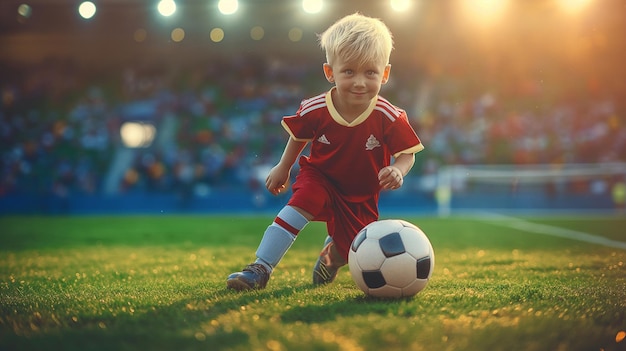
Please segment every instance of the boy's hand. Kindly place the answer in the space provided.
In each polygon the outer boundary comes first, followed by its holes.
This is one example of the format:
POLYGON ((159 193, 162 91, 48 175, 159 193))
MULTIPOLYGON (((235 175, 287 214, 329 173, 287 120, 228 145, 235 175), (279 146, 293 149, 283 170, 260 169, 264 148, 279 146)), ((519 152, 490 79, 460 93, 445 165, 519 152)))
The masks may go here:
POLYGON ((379 171, 378 176, 380 186, 384 189, 394 190, 400 188, 403 184, 403 176, 401 171, 397 167, 391 166, 387 166, 379 171))
POLYGON ((290 175, 290 167, 286 168, 286 169, 279 164, 272 168, 269 173, 266 179, 266 187, 271 194, 277 195, 283 191, 287 188, 290 175))

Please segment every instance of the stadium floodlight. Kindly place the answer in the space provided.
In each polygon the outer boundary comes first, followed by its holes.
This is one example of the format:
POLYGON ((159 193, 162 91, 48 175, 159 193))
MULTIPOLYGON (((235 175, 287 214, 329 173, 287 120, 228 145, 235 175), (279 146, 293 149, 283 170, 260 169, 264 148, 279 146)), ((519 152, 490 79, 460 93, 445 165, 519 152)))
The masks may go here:
POLYGON ((592 0, 558 0, 559 5, 565 13, 576 14, 582 11, 591 1, 592 0))
POLYGON ((210 32, 210 40, 216 43, 220 42, 224 39, 225 35, 224 31, 223 29, 218 27, 219 28, 213 28, 210 32))
POLYGON ((89 19, 93 17, 95 15, 96 11, 96 7, 94 3, 89 1, 84 1, 79 5, 78 10, 79 13, 81 17, 85 19, 89 19))
POLYGON ((508 4, 508 0, 460 0, 464 11, 469 18, 469 19, 478 24, 485 25, 496 21, 501 16, 508 4))
POLYGON ((303 0, 302 3, 302 7, 305 12, 311 14, 319 13, 322 10, 323 6, 323 0, 303 0))
POLYGON ((124 145, 129 148, 146 148, 151 145, 156 135, 156 129, 154 125, 150 123, 138 122, 124 122, 120 129, 120 135, 124 145))
POLYGON ((238 9, 239 3, 238 5, 238 0, 220 0, 218 3, 218 8, 221 13, 225 15, 230 15, 235 13, 238 9))
POLYGON ((147 37, 148 33, 147 32, 144 28, 139 28, 133 33, 133 37, 135 41, 135 42, 140 43, 145 41, 147 37))
POLYGON ((165 17, 169 17, 175 13, 177 8, 176 3, 172 0, 162 0, 158 3, 157 8, 160 14, 165 17))
POLYGON ((301 28, 297 27, 294 27, 290 29, 288 33, 288 37, 291 42, 298 42, 302 40, 303 35, 303 31, 301 28))
POLYGON ((264 36, 265 35, 265 31, 263 27, 259 26, 254 26, 256 27, 251 28, 250 32, 250 36, 253 40, 257 41, 261 40, 264 36))
POLYGON ((18 13, 18 15, 24 18, 28 18, 31 16, 32 12, 31 6, 27 4, 20 4, 17 11, 18 13))
POLYGON ((181 42, 183 39, 184 41, 185 33, 184 29, 180 28, 176 28, 174 29, 173 29, 170 36, 173 42, 181 42))
POLYGON ((402 12, 407 11, 411 4, 411 0, 390 0, 390 5, 393 10, 398 12, 402 12))

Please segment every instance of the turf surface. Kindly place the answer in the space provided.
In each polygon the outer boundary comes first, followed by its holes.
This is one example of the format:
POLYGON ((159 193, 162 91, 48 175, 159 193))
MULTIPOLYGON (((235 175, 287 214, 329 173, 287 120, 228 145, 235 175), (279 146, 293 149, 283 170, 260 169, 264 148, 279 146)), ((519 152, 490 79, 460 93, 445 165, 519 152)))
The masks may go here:
MULTIPOLYGON (((343 350, 626 350, 626 250, 507 227, 506 220, 486 217, 406 218, 428 233, 436 253, 435 271, 427 288, 411 299, 381 300, 366 297, 353 283, 347 269, 342 270, 335 284, 317 288, 311 285, 311 269, 325 236, 324 225, 315 222, 308 226, 284 258, 264 291, 235 292, 225 289, 225 276, 249 263, 270 217, 165 216, 161 217, 120 216, 116 217, 0 217, 0 350, 343 350)), ((525 221, 583 232, 626 243, 626 218, 620 216, 541 217, 524 219, 525 221)))

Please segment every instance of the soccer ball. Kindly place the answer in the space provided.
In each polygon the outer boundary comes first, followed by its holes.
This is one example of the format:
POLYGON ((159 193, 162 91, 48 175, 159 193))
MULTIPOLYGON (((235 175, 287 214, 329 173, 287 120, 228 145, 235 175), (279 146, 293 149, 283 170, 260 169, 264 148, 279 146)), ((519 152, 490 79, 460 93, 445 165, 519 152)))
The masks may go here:
POLYGON ((375 297, 396 298, 413 296, 425 288, 434 268, 434 252, 428 237, 416 226, 403 220, 393 219, 388 219, 370 223, 359 232, 351 244, 348 260, 349 269, 353 279, 359 288, 368 295, 375 297))

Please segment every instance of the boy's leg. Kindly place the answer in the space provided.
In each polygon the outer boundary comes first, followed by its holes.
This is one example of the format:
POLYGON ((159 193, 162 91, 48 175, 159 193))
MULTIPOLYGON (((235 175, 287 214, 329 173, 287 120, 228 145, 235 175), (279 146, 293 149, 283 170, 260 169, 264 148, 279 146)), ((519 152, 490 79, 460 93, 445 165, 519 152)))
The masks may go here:
POLYGON ((332 200, 334 205, 331 218, 327 222, 327 226, 328 232, 332 234, 333 238, 328 237, 313 270, 313 284, 318 285, 330 283, 336 278, 338 270, 347 263, 349 249, 353 239, 363 227, 378 218, 376 199, 372 198, 364 202, 354 203, 346 201, 337 193, 332 200))
POLYGON ((238 290, 261 289, 265 287, 274 268, 279 262, 294 242, 297 235, 307 224, 308 220, 294 208, 290 206, 285 206, 279 213, 272 224, 267 228, 256 252, 256 261, 246 267, 240 272, 232 273, 227 279, 227 284, 228 288, 238 290))
POLYGON ((338 253, 331 237, 329 235, 324 242, 324 246, 316 263, 313 270, 313 285, 321 285, 330 283, 336 278, 339 268, 346 264, 347 262, 339 252, 338 253))

